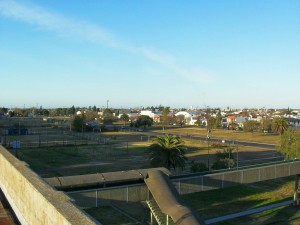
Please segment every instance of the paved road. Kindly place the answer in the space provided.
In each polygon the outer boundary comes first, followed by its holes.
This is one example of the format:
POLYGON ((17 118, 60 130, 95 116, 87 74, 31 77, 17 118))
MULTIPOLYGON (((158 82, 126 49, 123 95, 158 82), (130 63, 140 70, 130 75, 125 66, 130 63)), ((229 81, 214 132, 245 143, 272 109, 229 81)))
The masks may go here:
POLYGON ((293 204, 293 200, 289 200, 284 202, 272 204, 265 206, 248 210, 236 213, 226 215, 219 217, 214 218, 206 220, 205 221, 206 224, 210 224, 219 222, 227 220, 232 219, 239 217, 245 216, 257 213, 272 209, 293 204))

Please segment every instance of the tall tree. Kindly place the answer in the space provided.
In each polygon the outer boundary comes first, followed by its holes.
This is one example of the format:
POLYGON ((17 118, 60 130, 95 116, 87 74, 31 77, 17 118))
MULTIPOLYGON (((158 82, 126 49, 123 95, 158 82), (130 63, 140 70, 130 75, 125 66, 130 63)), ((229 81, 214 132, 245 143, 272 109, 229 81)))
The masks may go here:
POLYGON ((174 135, 168 135, 168 134, 164 136, 159 136, 154 139, 155 144, 154 142, 150 147, 149 145, 149 159, 152 165, 155 166, 161 166, 166 168, 170 170, 172 168, 175 170, 178 166, 182 169, 184 169, 187 158, 185 156, 187 148, 185 146, 183 141, 179 138, 174 135))
POLYGON ((72 122, 72 129, 73 131, 82 132, 85 130, 86 124, 86 119, 84 115, 78 115, 80 116, 75 116, 75 117, 72 122))
POLYGON ((170 107, 164 107, 162 111, 163 121, 163 122, 165 125, 168 124, 168 115, 170 111, 170 107))
POLYGON ((289 126, 289 122, 283 117, 276 117, 273 123, 273 128, 275 132, 281 135, 286 131, 289 126))

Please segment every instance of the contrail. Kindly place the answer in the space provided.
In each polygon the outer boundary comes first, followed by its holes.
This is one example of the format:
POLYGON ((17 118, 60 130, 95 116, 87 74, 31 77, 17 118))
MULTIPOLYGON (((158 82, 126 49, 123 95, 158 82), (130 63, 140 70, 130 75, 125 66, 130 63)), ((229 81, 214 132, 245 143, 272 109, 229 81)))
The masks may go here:
POLYGON ((36 5, 28 3, 19 3, 18 1, 10 0, 2 0, 0 3, 0 15, 22 22, 27 23, 41 29, 56 33, 57 35, 65 37, 76 37, 91 43, 99 44, 107 48, 124 51, 129 53, 138 55, 155 62, 169 69, 178 75, 188 80, 203 83, 210 83, 214 81, 214 74, 208 71, 198 68, 191 68, 187 69, 180 65, 177 59, 171 55, 167 53, 146 47, 141 47, 135 46, 129 43, 126 43, 107 30, 98 26, 88 22, 70 19, 56 13, 48 11, 36 5))

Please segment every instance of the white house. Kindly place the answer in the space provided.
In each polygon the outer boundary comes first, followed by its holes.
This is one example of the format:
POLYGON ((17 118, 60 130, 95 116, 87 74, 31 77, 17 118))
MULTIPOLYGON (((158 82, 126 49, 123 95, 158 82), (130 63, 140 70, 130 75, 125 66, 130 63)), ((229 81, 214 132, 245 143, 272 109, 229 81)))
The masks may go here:
POLYGON ((142 110, 140 113, 140 115, 143 115, 148 116, 153 119, 154 122, 160 122, 160 120, 161 116, 162 116, 160 112, 154 112, 150 110, 142 110))
POLYGON ((197 117, 198 115, 194 112, 192 112, 180 111, 176 113, 175 116, 184 116, 185 122, 188 125, 195 125, 196 120, 197 122, 197 117))

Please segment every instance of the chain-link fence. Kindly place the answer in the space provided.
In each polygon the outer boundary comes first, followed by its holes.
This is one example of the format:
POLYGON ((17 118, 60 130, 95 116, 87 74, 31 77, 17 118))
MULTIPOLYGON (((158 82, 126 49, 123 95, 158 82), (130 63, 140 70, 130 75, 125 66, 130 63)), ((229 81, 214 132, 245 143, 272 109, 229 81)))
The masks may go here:
MULTIPOLYGON (((189 176, 180 176, 171 178, 172 181, 177 190, 181 195, 198 192, 205 191, 227 187, 235 185, 251 183, 300 174, 300 161, 293 161, 289 162, 286 162, 279 164, 245 168, 241 170, 219 171, 215 171, 215 173, 189 176)), ((126 185, 117 187, 78 191, 71 192, 67 192, 68 195, 75 200, 77 205, 81 207, 96 207, 102 205, 110 204, 110 201, 118 201, 133 202, 144 201, 149 198, 149 191, 145 184, 138 184, 134 185, 126 185)))

